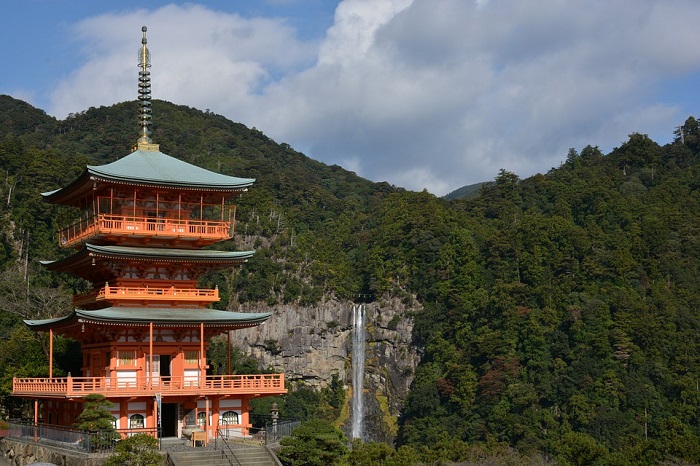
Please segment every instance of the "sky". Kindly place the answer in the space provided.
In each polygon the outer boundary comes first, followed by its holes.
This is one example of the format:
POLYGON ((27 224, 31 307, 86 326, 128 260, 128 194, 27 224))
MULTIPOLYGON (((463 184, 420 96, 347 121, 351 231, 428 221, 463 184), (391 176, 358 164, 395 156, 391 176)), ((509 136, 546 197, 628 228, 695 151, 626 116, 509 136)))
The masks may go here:
MULTIPOLYGON (((153 98, 207 110, 262 131, 269 137, 326 164, 337 164, 370 180, 443 195, 462 186, 494 179, 502 168, 524 178, 561 166, 571 147, 579 151, 587 145, 598 146, 605 154, 624 143, 632 133, 646 134, 661 145, 671 141, 675 129, 690 116, 700 117, 700 2, 694 0, 219 0, 209 1, 3 0, 0 4, 0 92, 21 99, 60 119, 92 107, 107 106, 137 98, 138 59, 143 25, 148 26, 153 98)), ((167 154, 167 141, 156 141, 167 154)))

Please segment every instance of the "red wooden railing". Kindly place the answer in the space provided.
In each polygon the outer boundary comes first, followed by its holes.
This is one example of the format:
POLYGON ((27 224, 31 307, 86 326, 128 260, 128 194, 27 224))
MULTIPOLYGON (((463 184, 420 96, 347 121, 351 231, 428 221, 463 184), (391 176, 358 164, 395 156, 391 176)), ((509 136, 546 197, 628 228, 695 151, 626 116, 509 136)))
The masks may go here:
POLYGON ((105 285, 105 287, 85 293, 75 295, 72 300, 73 304, 77 306, 99 301, 120 301, 124 300, 151 301, 184 301, 189 302, 193 301, 203 303, 216 302, 220 301, 218 288, 212 289, 183 288, 167 287, 136 287, 114 286, 105 285))
POLYGON ((149 379, 145 377, 122 378, 102 377, 19 378, 13 378, 13 396, 49 397, 78 397, 93 393, 98 393, 110 397, 142 396, 160 394, 164 396, 171 395, 186 395, 191 394, 208 395, 227 394, 231 395, 244 394, 285 394, 284 374, 256 374, 252 375, 220 375, 206 376, 205 378, 184 376, 162 376, 149 379))
POLYGON ((181 239, 217 241, 229 239, 233 233, 231 229, 233 222, 229 221, 201 220, 145 217, 103 214, 99 214, 70 225, 59 232, 59 239, 61 247, 70 247, 94 237, 104 235, 152 237, 162 237, 166 239, 181 239))

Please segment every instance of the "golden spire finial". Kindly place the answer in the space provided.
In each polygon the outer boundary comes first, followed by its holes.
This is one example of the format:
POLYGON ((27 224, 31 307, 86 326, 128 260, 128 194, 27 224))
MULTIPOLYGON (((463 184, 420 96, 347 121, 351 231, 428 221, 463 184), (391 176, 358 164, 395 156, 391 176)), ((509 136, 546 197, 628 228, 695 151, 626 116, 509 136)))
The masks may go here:
POLYGON ((158 150, 158 146, 153 144, 150 137, 151 131, 151 100, 150 71, 148 70, 151 66, 150 53, 146 45, 147 41, 146 35, 147 27, 143 25, 142 30, 143 34, 142 41, 142 46, 139 52, 139 65, 140 69, 139 76, 139 100, 141 104, 140 120, 141 132, 140 138, 137 141, 137 148, 141 150, 158 150))

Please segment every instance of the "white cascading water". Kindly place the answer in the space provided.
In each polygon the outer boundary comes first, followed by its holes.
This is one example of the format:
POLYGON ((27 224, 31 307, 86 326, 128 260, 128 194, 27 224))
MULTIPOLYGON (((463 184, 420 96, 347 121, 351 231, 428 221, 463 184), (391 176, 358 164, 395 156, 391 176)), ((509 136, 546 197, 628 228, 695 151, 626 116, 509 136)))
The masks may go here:
POLYGON ((363 397, 364 368, 365 362, 365 342, 366 338, 365 321, 365 305, 353 305, 353 334, 352 357, 352 382, 353 386, 352 397, 352 438, 363 439, 363 420, 364 416, 363 397))

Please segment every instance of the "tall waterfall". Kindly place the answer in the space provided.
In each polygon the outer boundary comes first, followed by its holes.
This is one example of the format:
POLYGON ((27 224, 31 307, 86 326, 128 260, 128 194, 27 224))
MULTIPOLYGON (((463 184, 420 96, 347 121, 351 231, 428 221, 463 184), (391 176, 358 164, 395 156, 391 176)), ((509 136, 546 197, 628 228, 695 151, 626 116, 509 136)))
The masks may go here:
POLYGON ((366 338, 365 321, 365 305, 353 305, 353 334, 352 357, 352 382, 353 388, 352 395, 352 438, 363 439, 363 421, 364 417, 363 394, 364 371, 365 359, 365 342, 366 338))

